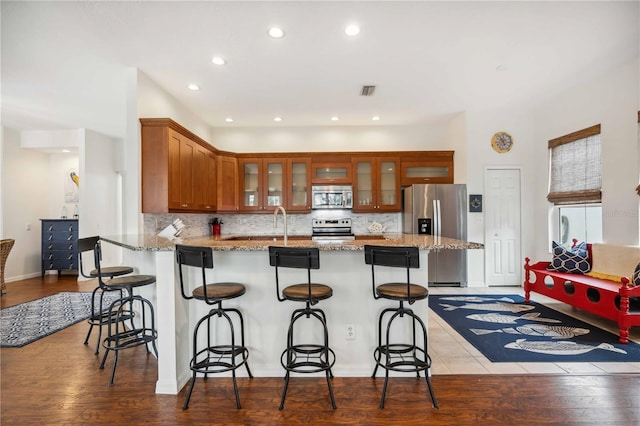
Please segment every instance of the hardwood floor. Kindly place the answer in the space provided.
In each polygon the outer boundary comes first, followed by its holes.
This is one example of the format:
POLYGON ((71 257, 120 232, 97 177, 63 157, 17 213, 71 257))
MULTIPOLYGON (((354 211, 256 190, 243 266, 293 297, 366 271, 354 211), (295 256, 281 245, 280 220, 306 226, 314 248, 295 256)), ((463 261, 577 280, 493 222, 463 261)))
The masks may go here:
MULTIPOLYGON (((157 372, 157 361, 141 347, 121 353, 114 387, 109 387, 110 361, 104 370, 99 370, 100 357, 94 355, 95 335, 88 346, 82 345, 88 326, 84 321, 21 348, 0 348, 1 420, 2 425, 25 424, 189 424, 350 424, 367 425, 386 424, 401 425, 554 424, 636 425, 640 423, 640 374, 577 375, 433 375, 432 382, 441 409, 432 408, 425 382, 409 376, 390 380, 385 410, 378 408, 383 379, 335 377, 333 384, 338 409, 331 410, 326 383, 323 378, 292 377, 285 409, 278 411, 283 378, 239 378, 240 396, 243 408, 236 410, 231 379, 220 377, 197 381, 188 411, 181 410, 186 388, 178 396, 154 394, 157 372)), ((7 293, 0 298, 2 308, 63 291, 90 291, 94 283, 77 283, 74 276, 48 276, 44 279, 36 278, 7 284, 7 293)))

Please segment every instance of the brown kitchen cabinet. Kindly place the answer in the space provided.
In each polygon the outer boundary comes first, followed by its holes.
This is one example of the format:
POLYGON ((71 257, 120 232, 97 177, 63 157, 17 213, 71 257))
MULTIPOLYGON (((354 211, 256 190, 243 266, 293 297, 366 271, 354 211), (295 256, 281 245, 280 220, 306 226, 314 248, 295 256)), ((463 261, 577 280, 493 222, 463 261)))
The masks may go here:
POLYGON ((238 207, 240 211, 251 211, 256 212, 273 211, 279 205, 286 206, 287 196, 285 189, 287 186, 286 158, 257 158, 241 158, 238 160, 239 178, 239 203, 238 207))
POLYGON ((351 163, 312 163, 311 175, 313 184, 352 184, 352 167, 351 163))
POLYGON ((285 199, 286 203, 285 207, 287 211, 296 212, 311 212, 311 181, 310 176, 311 166, 311 162, 310 158, 292 158, 287 160, 287 193, 285 199))
POLYGON ((218 154, 217 159, 217 212, 237 212, 238 208, 237 194, 238 182, 238 161, 234 156, 218 154))
POLYGON ((454 183, 454 178, 453 157, 449 160, 444 159, 417 161, 403 161, 401 164, 401 184, 404 186, 415 184, 436 183, 454 183))
POLYGON ((210 210, 203 207, 209 204, 214 211, 216 206, 204 200, 209 198, 201 196, 198 191, 205 186, 209 192, 208 181, 201 174, 207 169, 201 169, 201 156, 206 151, 213 155, 213 151, 207 148, 208 144, 181 126, 169 119, 141 119, 142 129, 142 147, 141 151, 142 165, 142 213, 164 213, 173 212, 210 210), (203 201, 202 205, 196 205, 196 198, 203 201))
POLYGON ((193 163, 194 202, 196 210, 215 212, 217 203, 217 159, 215 154, 211 151, 203 147, 196 145, 193 163))
POLYGON ((353 212, 371 212, 375 213, 382 212, 397 212, 401 210, 400 191, 400 159, 397 157, 383 157, 353 157, 353 181, 354 195, 353 212))

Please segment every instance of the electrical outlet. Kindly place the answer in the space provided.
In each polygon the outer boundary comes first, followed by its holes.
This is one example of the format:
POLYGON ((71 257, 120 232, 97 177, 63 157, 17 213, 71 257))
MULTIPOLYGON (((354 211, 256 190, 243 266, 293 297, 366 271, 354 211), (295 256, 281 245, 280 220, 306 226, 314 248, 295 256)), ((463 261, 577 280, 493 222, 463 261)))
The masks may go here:
POLYGON ((31 224, 29 223, 27 223, 25 228, 26 228, 27 231, 30 231, 31 229, 31 224))
POLYGON ((345 330, 346 340, 355 340, 356 336, 356 332, 355 325, 353 324, 346 324, 345 326, 345 330))

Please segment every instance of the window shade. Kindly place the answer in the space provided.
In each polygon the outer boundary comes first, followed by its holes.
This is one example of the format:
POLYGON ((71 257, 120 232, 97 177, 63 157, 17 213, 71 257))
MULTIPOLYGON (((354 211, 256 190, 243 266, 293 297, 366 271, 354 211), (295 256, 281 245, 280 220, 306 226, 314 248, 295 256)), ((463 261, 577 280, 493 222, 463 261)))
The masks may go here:
POLYGON ((551 152, 550 165, 550 181, 548 198, 549 202, 557 204, 597 203, 601 201, 601 157, 600 124, 553 140, 549 141, 549 148, 551 152))

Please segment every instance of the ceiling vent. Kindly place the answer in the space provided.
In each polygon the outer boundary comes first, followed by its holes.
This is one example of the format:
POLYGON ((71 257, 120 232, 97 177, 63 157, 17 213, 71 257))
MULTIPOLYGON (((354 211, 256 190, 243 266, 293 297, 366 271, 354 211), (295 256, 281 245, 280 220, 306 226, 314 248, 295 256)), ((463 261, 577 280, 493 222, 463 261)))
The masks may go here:
POLYGON ((371 96, 374 94, 376 86, 374 85, 363 85, 360 94, 362 96, 371 96))

